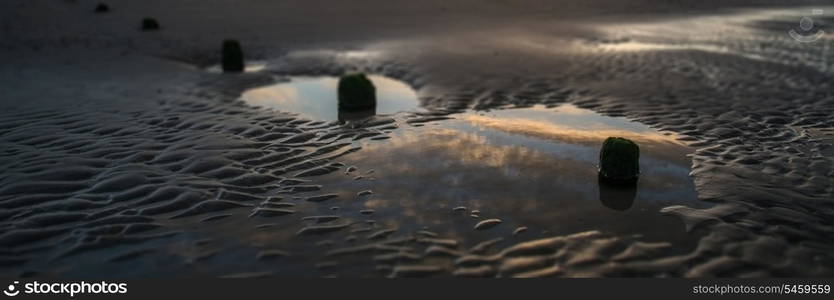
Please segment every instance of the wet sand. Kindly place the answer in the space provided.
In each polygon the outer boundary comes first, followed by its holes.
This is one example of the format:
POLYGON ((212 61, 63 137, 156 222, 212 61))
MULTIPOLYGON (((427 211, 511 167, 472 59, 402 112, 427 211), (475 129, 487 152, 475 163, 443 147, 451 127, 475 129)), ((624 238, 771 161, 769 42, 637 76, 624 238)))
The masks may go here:
POLYGON ((381 5, 347 36, 343 25, 356 21, 336 7, 315 10, 314 4, 292 10, 253 4, 249 21, 195 22, 194 17, 218 21, 231 4, 218 0, 201 6, 125 3, 103 17, 91 14, 92 2, 12 1, 2 3, 2 42, 0 137, 3 153, 0 157, 0 274, 14 276, 102 277, 265 276, 520 276, 725 276, 730 277, 831 276, 834 269, 832 250, 834 115, 830 35, 812 44, 797 43, 784 33, 811 7, 782 7, 714 11, 698 6, 672 15, 650 0, 594 15, 586 8, 537 11, 535 5, 513 11, 498 2, 469 10, 464 1, 455 6, 396 7, 381 5), (284 82, 292 76, 323 76, 358 70, 393 78, 414 87, 421 110, 343 123, 257 107, 238 100, 244 92, 284 82), (645 148, 648 162, 631 206, 606 203, 606 199, 631 198, 630 193, 611 195, 594 181, 592 156, 599 137, 553 125, 547 118, 559 110, 580 111, 587 118, 619 118, 638 127, 619 125, 614 128, 658 137, 664 143, 645 148), (257 71, 228 76, 212 71, 221 34, 240 38, 257 71), (138 32, 138 20, 146 15, 159 17, 163 30, 155 33, 138 32), (304 20, 300 11, 331 18, 304 20), (631 12, 641 5, 655 8, 639 15, 631 12), (419 11, 425 18, 403 19, 419 11))

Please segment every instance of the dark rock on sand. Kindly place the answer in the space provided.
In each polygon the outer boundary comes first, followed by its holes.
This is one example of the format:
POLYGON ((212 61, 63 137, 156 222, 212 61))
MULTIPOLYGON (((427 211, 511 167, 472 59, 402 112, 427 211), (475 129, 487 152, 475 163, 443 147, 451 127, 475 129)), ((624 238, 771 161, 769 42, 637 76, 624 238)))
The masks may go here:
POLYGON ((373 83, 362 73, 343 75, 340 79, 338 87, 338 94, 339 108, 343 110, 354 111, 360 111, 376 108, 376 89, 373 83))
POLYGON ((142 20, 141 29, 144 31, 155 31, 160 29, 160 26, 157 20, 153 18, 145 18, 142 20))
POLYGON ((606 181, 627 183, 632 182, 636 182, 640 172, 639 167, 639 159, 640 153, 639 146, 631 140, 618 137, 609 137, 604 142, 600 154, 600 178, 606 181))
POLYGON ((222 65, 223 71, 228 73, 233 72, 244 72, 244 55, 240 43, 236 40, 224 40, 222 47, 222 65))
POLYGON ((99 3, 95 8, 94 11, 97 13, 105 13, 110 11, 110 9, 108 5, 103 3, 99 3))

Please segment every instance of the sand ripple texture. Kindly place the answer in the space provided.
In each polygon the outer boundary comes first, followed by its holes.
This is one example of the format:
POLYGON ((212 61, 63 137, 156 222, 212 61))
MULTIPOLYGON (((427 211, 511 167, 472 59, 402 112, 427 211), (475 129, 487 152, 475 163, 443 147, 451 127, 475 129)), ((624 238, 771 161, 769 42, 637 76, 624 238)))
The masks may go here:
MULTIPOLYGON (((477 64, 483 57, 456 58, 459 71, 482 72, 482 76, 455 77, 453 72, 441 72, 443 64, 416 64, 413 57, 392 58, 397 62, 320 60, 317 64, 293 63, 290 58, 266 72, 232 77, 209 73, 174 62, 133 54, 97 57, 101 65, 73 63, 68 54, 11 62, 17 71, 2 72, 3 108, 0 118, 0 274, 14 276, 169 276, 173 274, 242 277, 281 276, 492 276, 511 277, 566 276, 834 276, 834 162, 832 146, 834 90, 831 70, 772 59, 760 60, 733 54, 691 49, 621 52, 559 54, 545 59, 530 49, 492 48, 530 57, 527 63, 485 51, 493 63, 477 64), (485 228, 480 244, 464 244, 440 231, 398 226, 396 219, 378 219, 373 212, 350 211, 339 206, 373 194, 358 189, 351 199, 322 193, 316 176, 351 171, 339 158, 356 150, 353 140, 382 137, 397 128, 441 120, 460 110, 565 102, 613 116, 623 116, 682 135, 695 150, 692 172, 700 199, 716 204, 706 210, 674 205, 660 212, 679 219, 696 243, 692 248, 593 231, 562 236, 527 238, 523 229, 516 236, 485 228), (247 106, 236 100, 245 88, 271 83, 275 74, 332 74, 348 68, 370 71, 409 82, 419 90, 423 104, 436 109, 427 114, 377 118, 356 126, 305 120, 278 112, 247 106), (517 67, 508 71, 503 67, 513 62, 517 67)), ((787 54, 790 41, 776 40, 768 49, 787 54)), ((347 180, 368 180, 376 175, 362 170, 347 180)), ((591 39, 592 46, 609 43, 591 39)))

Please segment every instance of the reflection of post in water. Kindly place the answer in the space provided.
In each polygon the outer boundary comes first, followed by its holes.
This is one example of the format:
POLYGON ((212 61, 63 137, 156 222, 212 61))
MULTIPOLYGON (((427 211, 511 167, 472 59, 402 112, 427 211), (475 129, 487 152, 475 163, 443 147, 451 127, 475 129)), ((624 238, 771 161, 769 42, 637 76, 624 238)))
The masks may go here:
POLYGON ((367 119, 374 116, 376 112, 376 108, 372 108, 360 110, 349 110, 340 108, 338 111, 338 120, 344 123, 351 122, 355 122, 367 119))
POLYGON ((598 179, 599 195, 600 202, 606 207, 619 211, 624 211, 629 209, 633 204, 637 191, 637 179, 626 181, 612 181, 600 175, 598 179))
POLYGON ((600 151, 600 166, 598 179, 599 193, 600 200, 603 205, 614 210, 623 211, 629 209, 632 205, 636 196, 636 187, 640 172, 639 158, 640 154, 639 146, 634 142, 628 139, 619 137, 609 137, 604 142, 600 151))

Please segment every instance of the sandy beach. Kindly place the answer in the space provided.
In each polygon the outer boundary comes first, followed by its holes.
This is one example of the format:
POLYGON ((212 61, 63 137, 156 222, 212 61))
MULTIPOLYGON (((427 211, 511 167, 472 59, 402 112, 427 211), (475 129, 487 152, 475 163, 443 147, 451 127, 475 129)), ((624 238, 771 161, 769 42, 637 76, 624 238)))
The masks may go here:
POLYGON ((194 1, 107 1, 109 13, 94 13, 95 1, 8 0, 0 6, 0 275, 17 277, 108 278, 191 277, 829 277, 834 275, 834 60, 834 6, 824 1, 543 1, 321 1, 212 0, 194 1), (611 190, 597 181, 599 146, 607 136, 625 136, 641 143, 641 178, 635 190, 611 190), (354 71, 370 73, 385 104, 366 114, 345 114, 333 103, 338 76, 354 71), (248 65, 245 73, 225 74, 220 71, 220 45, 227 38, 241 41, 248 65), (816 10, 815 26, 826 32, 813 42, 800 42, 787 33, 816 10), (159 31, 140 31, 140 21, 147 16, 159 20, 159 31))

